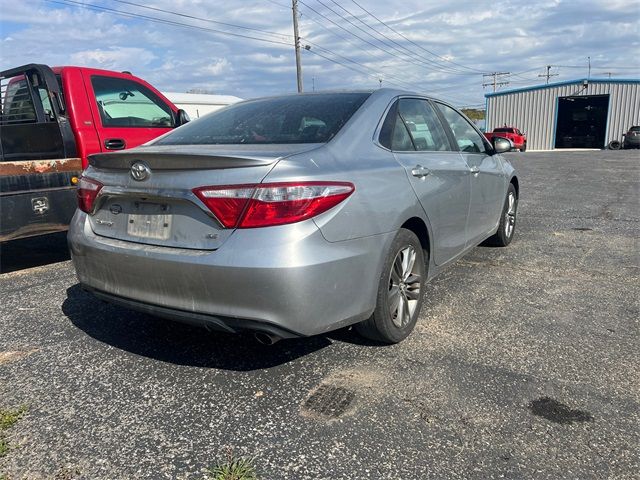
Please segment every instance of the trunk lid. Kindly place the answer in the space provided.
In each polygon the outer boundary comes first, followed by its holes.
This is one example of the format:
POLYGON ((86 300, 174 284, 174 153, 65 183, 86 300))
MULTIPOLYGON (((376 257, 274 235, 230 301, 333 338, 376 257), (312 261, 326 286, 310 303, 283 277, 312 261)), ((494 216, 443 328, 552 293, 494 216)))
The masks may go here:
POLYGON ((89 157, 89 167, 84 174, 104 185, 96 201, 95 213, 89 216, 90 226, 95 234, 114 239, 158 246, 202 250, 217 250, 235 230, 224 228, 192 191, 195 187, 260 183, 281 158, 313 149, 319 145, 306 144, 300 145, 223 145, 167 146, 149 146, 123 152, 93 155, 89 157), (147 177, 141 180, 133 179, 132 164, 148 166, 147 177))

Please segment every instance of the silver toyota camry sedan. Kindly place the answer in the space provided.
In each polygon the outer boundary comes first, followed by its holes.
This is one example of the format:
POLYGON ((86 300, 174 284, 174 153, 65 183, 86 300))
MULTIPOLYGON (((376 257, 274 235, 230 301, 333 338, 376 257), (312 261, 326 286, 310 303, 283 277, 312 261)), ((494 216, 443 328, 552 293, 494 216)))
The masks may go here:
POLYGON ((506 247, 513 239, 520 184, 511 163, 500 154, 513 146, 508 140, 497 138, 492 146, 461 112, 439 100, 408 92, 382 89, 371 91, 301 94, 245 101, 203 117, 141 147, 121 152, 93 155, 78 185, 78 208, 67 235, 80 284, 100 298, 138 311, 229 332, 251 332, 268 344, 279 339, 319 334, 351 324, 367 338, 386 343, 400 342, 413 330, 421 309, 425 282, 484 240, 506 247))

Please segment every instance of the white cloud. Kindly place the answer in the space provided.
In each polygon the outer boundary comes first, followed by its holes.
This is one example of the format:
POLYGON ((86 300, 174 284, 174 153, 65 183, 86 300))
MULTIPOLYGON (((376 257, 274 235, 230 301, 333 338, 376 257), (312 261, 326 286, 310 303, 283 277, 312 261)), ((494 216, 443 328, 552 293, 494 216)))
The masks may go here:
POLYGON ((150 51, 143 48, 135 47, 112 47, 107 50, 98 49, 79 51, 71 54, 70 57, 72 63, 83 66, 98 67, 106 69, 121 70, 131 68, 131 64, 139 67, 143 67, 149 64, 157 57, 150 51))
POLYGON ((230 71, 231 67, 229 62, 226 58, 222 58, 210 64, 205 66, 201 69, 202 73, 216 76, 224 73, 228 73, 230 71))
MULTIPOLYGON (((328 17, 324 18, 300 4, 302 43, 313 42, 312 51, 302 51, 304 82, 309 88, 313 76, 317 88, 377 88, 380 77, 384 86, 402 85, 415 90, 434 92, 455 103, 483 103, 482 72, 499 71, 521 72, 510 79, 513 87, 536 82, 545 65, 586 65, 586 57, 591 55, 594 72, 600 67, 637 66, 638 70, 606 68, 621 76, 638 76, 640 70, 635 53, 640 45, 640 17, 629 14, 629 4, 624 0, 581 0, 578 9, 574 0, 544 0, 533 2, 521 0, 426 2, 419 0, 372 0, 360 3, 407 38, 400 37, 348 1, 339 4, 356 16, 352 17, 332 3, 324 2, 338 13, 333 13, 317 2, 305 2, 328 17), (343 65, 329 62, 318 55, 328 56, 343 65), (327 18, 342 26, 346 31, 335 26, 327 18)), ((87 6, 101 6, 195 26, 199 29, 165 24, 72 6, 62 6, 34 0, 27 2, 3 2, 0 24, 2 35, 0 46, 3 68, 33 62, 60 65, 75 64, 131 71, 163 90, 180 91, 199 88, 246 98, 295 90, 295 66, 291 36, 291 11, 286 1, 247 0, 239 3, 186 0, 148 0, 147 5, 212 20, 197 20, 123 4, 93 0, 87 6), (216 33, 215 29, 287 43, 282 45, 216 33), (214 22, 226 22, 279 34, 269 35, 253 30, 235 29, 214 22)), ((560 80, 584 74, 578 69, 559 69, 560 80)))

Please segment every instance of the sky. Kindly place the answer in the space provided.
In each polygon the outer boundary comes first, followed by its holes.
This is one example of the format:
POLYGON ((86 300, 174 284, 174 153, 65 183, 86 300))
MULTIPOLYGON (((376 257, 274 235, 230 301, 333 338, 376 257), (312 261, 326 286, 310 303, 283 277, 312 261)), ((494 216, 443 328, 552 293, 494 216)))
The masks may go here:
MULTIPOLYGON (((304 91, 338 89, 393 87, 430 94, 460 106, 484 106, 484 94, 492 91, 491 78, 482 75, 497 72, 510 72, 499 79, 501 91, 545 82, 546 65, 551 65, 551 82, 587 77, 590 56, 592 78, 640 78, 640 0, 500 0, 496 1, 368 0, 299 0, 299 27, 304 91)), ((0 70, 28 63, 83 66, 130 71, 163 91, 185 92, 192 90, 249 98, 297 91, 291 2, 287 0, 246 0, 235 2, 203 0, 0 0, 0 70)))

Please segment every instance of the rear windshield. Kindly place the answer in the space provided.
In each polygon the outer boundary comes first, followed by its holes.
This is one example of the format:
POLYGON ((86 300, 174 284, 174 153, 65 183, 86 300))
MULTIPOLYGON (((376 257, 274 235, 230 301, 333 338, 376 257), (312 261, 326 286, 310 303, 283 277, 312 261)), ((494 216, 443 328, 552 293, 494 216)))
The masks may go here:
POLYGON ((494 132, 503 133, 513 133, 513 128, 509 128, 499 127, 501 128, 496 128, 495 127, 494 132))
POLYGON ((368 97, 371 93, 332 93, 281 97, 255 100, 234 105, 196 120, 159 139, 155 144, 160 145, 227 144, 281 144, 322 143, 330 141, 368 97))
POLYGON ((640 132, 640 126, 634 126, 630 128, 630 131, 633 132, 640 132))

